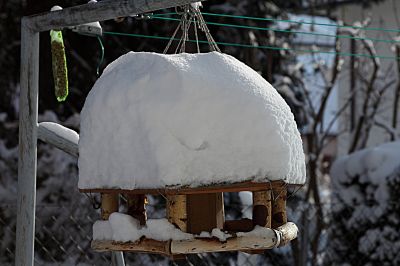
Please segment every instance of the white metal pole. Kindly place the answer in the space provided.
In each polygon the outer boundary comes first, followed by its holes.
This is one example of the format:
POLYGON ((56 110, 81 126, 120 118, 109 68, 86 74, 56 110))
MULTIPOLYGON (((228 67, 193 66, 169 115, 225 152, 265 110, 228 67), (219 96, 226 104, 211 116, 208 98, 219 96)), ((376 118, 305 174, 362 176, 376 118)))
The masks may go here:
MULTIPOLYGON (((59 11, 49 12, 21 18, 21 62, 20 85, 19 142, 18 179, 17 212, 17 223, 15 265, 20 266, 33 265, 34 257, 35 219, 36 191, 37 148, 38 126, 38 90, 39 68, 39 32, 87 23, 153 11, 199 1, 197 0, 105 0, 98 3, 88 4, 67 8, 59 11)), ((123 259, 121 252, 117 257, 123 259)))
POLYGON ((114 252, 112 252, 112 260, 113 266, 124 266, 125 264, 123 253, 124 252, 118 251, 114 252))
POLYGON ((37 139, 38 92, 39 58, 39 33, 35 32, 28 27, 27 20, 23 18, 21 22, 21 54, 20 95, 19 136, 18 184, 17 209, 17 231, 15 264, 19 266, 33 265, 34 253, 35 212, 36 194, 37 139))

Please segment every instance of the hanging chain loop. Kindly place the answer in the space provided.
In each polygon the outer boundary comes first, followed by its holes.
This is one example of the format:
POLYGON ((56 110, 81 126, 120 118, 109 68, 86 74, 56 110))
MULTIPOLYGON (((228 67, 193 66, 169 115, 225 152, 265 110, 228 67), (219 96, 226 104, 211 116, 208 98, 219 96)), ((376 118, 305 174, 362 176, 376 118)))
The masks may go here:
POLYGON ((194 3, 196 4, 190 4, 175 8, 175 13, 181 16, 180 22, 172 35, 166 47, 163 52, 165 55, 169 50, 173 41, 177 40, 176 35, 180 29, 182 33, 175 50, 175 53, 184 53, 186 50, 186 42, 190 41, 189 38, 189 33, 191 25, 194 24, 194 30, 197 52, 200 53, 200 48, 198 36, 198 29, 204 33, 207 39, 207 42, 211 51, 216 51, 221 52, 221 51, 212 36, 200 11, 200 4, 194 3))

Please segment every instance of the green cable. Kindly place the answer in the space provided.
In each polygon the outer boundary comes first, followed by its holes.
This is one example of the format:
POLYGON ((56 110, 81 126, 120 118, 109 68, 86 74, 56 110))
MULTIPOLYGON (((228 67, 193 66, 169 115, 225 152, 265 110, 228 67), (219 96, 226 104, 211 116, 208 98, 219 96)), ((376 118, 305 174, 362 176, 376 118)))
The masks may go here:
MULTIPOLYGON (((393 43, 400 43, 400 41, 392 40, 388 40, 373 38, 367 38, 357 37, 349 35, 337 35, 329 34, 317 33, 309 32, 295 31, 289 30, 277 29, 266 27, 259 27, 243 25, 231 24, 222 23, 210 22, 206 22, 206 24, 211 25, 239 28, 250 29, 267 31, 284 32, 282 33, 301 34, 318 36, 344 39, 365 40, 376 41, 374 42, 393 43)), ((180 21, 180 19, 176 18, 172 18, 155 15, 151 16, 154 19, 167 20, 176 21, 180 21)))
MULTIPOLYGON (((387 56, 383 55, 378 55, 374 56, 366 54, 351 53, 328 51, 321 51, 302 49, 285 48, 270 46, 260 45, 244 44, 236 43, 220 42, 216 42, 216 44, 225 46, 229 46, 249 48, 267 49, 279 51, 289 51, 309 53, 320 53, 336 55, 345 56, 363 57, 368 58, 391 59, 400 60, 400 57, 387 56)), ((103 32, 103 34, 108 35, 113 35, 133 37, 144 38, 155 39, 166 40, 170 40, 170 37, 158 36, 138 34, 129 33, 115 32, 103 32)), ((203 43, 207 44, 210 42, 202 40, 198 40, 199 43, 203 43)), ((172 38, 172 40, 180 41, 180 38, 172 38)), ((188 42, 197 42, 197 40, 193 40, 189 39, 188 42)))
MULTIPOLYGON (((220 17, 226 17, 240 19, 246 19, 264 21, 282 22, 289 23, 303 24, 310 25, 316 25, 329 27, 346 28, 358 29, 368 31, 376 31, 391 32, 400 33, 400 30, 396 29, 387 29, 383 28, 367 27, 354 26, 346 25, 342 25, 327 23, 321 23, 305 21, 288 20, 282 19, 267 18, 257 17, 247 16, 235 15, 216 13, 202 12, 203 15, 213 16, 220 17)), ((156 16, 164 16, 175 15, 178 13, 174 12, 169 12, 171 13, 166 13, 156 14, 156 16)))

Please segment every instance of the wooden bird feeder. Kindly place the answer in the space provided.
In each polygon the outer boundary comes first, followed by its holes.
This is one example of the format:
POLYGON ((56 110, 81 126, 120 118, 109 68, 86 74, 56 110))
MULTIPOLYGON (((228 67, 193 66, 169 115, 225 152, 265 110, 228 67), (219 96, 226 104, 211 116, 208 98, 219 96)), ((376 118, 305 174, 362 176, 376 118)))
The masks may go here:
POLYGON ((135 242, 118 242, 111 240, 94 240, 91 247, 97 251, 124 251, 163 254, 173 258, 182 255, 207 252, 240 251, 251 253, 257 252, 285 245, 297 236, 297 228, 295 224, 287 222, 286 209, 286 195, 288 187, 294 187, 298 185, 288 185, 281 181, 274 181, 265 183, 243 182, 232 184, 225 184, 193 188, 186 187, 158 189, 138 189, 134 190, 112 189, 80 189, 84 193, 101 193, 101 214, 103 220, 107 220, 110 214, 119 210, 119 195, 126 195, 128 207, 128 214, 140 221, 141 226, 146 224, 146 214, 145 201, 146 195, 166 195, 166 219, 182 231, 196 235, 202 232, 210 232, 216 227, 233 235, 253 230, 256 225, 274 230, 276 237, 270 239, 260 236, 238 236, 230 238, 222 242, 215 238, 196 238, 192 240, 164 241, 142 238, 135 242), (224 209, 223 193, 241 191, 251 191, 253 196, 253 219, 231 220, 225 220, 224 209))
POLYGON ((284 245, 297 236, 297 225, 287 222, 286 207, 287 187, 296 187, 302 178, 270 180, 262 174, 252 176, 255 172, 302 176, 304 164, 301 139, 289 108, 274 110, 276 104, 285 104, 268 84, 252 70, 230 56, 215 52, 207 54, 189 54, 167 55, 148 53, 129 53, 117 59, 96 83, 87 99, 81 115, 81 139, 79 146, 80 191, 84 193, 101 193, 102 220, 107 220, 110 213, 119 211, 119 195, 126 199, 127 214, 136 219, 140 225, 138 230, 147 228, 146 199, 147 195, 163 195, 166 200, 166 220, 179 230, 192 235, 191 239, 162 241, 145 237, 125 243, 114 239, 93 239, 92 248, 97 251, 126 251, 162 254, 175 258, 186 254, 210 252, 237 251, 255 253, 284 245), (224 193, 251 191, 253 200, 252 219, 226 220, 224 209, 224 193), (253 122, 267 125, 259 127, 255 126, 248 132, 234 120, 247 121, 254 119, 253 114, 262 117, 253 122), (269 97, 262 97, 242 89, 253 86, 264 87, 269 97), (238 102, 245 102, 244 108, 257 109, 246 112, 234 109, 238 102), (219 230, 227 234, 228 238, 211 237, 213 230, 219 230), (215 67, 216 76, 207 72, 206 65, 215 67), (268 236, 251 232, 261 227, 268 236), (247 78, 235 80, 240 75, 254 77, 250 83, 247 78), (206 113, 208 120, 204 123, 192 123, 203 118, 206 113), (153 80, 145 77, 153 72, 158 73, 153 80), (167 90, 167 99, 156 104, 167 90), (209 237, 201 237, 202 232, 211 233, 209 237), (234 175, 224 181, 232 173, 240 173, 245 176, 234 175), (131 68, 135 70, 138 78, 131 75, 131 68), (133 99, 133 103, 125 101, 124 107, 124 98, 133 99), (269 136, 262 137, 265 131, 270 131, 269 136), (274 116, 270 116, 270 112, 279 112, 274 116), (277 99, 268 103, 268 98, 277 99), (286 122, 275 122, 276 118, 286 122), (195 93, 204 95, 192 97, 195 93), (197 102, 204 98, 202 105, 197 102), (218 77, 229 76, 224 80, 218 77), (223 159, 228 156, 236 159, 223 159), (190 106, 188 111, 181 111, 190 106), (190 178, 185 178, 187 172, 190 178))

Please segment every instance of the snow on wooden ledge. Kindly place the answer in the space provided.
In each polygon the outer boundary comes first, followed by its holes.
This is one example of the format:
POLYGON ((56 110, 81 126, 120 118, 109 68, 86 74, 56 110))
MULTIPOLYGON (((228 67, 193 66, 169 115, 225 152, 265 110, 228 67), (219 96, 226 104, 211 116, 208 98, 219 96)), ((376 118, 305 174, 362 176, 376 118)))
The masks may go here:
POLYGON ((119 189, 163 188, 167 186, 189 186, 193 187, 214 184, 246 181, 251 177, 253 182, 264 182, 282 179, 285 183, 300 184, 305 183, 305 165, 301 139, 292 113, 289 107, 275 89, 256 72, 238 60, 228 55, 219 53, 165 55, 153 53, 136 53, 130 52, 111 63, 97 81, 88 96, 81 114, 81 121, 79 147, 79 189, 98 189, 102 188, 119 189))
POLYGON ((298 229, 294 223, 289 222, 275 229, 263 228, 259 227, 250 232, 244 233, 237 233, 236 236, 229 238, 222 242, 216 238, 196 238, 184 240, 171 240, 165 241, 143 238, 135 242, 125 242, 110 240, 93 240, 91 245, 94 250, 99 252, 108 251, 143 252, 144 253, 154 253, 169 256, 191 254, 211 252, 215 252, 234 251, 238 250, 243 251, 251 251, 271 249, 277 247, 284 246, 297 237, 298 229), (258 232, 261 228, 264 233, 258 232))

